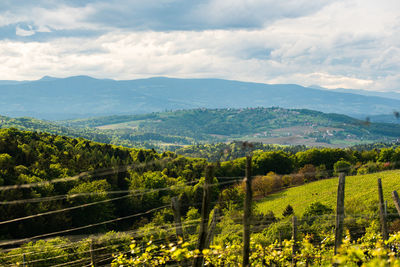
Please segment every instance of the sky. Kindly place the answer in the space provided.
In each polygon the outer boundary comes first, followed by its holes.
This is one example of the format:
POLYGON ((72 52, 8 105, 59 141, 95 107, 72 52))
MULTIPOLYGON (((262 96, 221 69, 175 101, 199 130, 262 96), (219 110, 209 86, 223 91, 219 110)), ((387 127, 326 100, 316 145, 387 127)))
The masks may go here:
POLYGON ((128 0, 0 0, 0 80, 35 80, 44 76, 65 77, 79 75, 122 80, 160 76, 187 78, 215 78, 268 83, 293 83, 305 86, 316 85, 327 88, 346 88, 382 91, 400 91, 400 1, 396 0, 311 0, 128 0))

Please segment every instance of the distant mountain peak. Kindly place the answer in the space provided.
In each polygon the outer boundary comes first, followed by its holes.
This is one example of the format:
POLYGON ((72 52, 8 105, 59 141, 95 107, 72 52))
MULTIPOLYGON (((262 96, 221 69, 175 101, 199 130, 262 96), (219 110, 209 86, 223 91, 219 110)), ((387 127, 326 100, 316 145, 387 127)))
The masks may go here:
POLYGON ((54 77, 50 76, 44 76, 40 79, 38 80, 41 81, 51 81, 59 79, 59 78, 54 77))

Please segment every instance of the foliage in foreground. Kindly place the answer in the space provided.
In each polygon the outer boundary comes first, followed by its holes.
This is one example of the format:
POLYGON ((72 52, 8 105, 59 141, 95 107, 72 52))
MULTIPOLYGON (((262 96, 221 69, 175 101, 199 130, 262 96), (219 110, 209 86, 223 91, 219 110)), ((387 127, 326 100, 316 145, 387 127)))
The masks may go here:
MULTIPOLYGON (((351 240, 349 232, 345 237, 337 255, 333 254, 334 237, 333 233, 325 233, 325 237, 322 242, 315 244, 311 235, 306 235, 301 242, 296 243, 297 251, 294 257, 292 256, 293 240, 285 240, 280 243, 277 241, 269 245, 264 245, 257 239, 252 237, 251 244, 251 254, 250 258, 252 266, 290 266, 294 260, 298 266, 331 266, 334 262, 340 266, 400 266, 400 260, 397 251, 400 244, 400 232, 390 236, 389 240, 383 241, 381 237, 376 231, 376 225, 372 224, 367 230, 367 234, 356 240, 351 240)), ((138 246, 134 240, 130 247, 131 249, 130 254, 117 254, 111 266, 152 266, 173 264, 177 264, 181 265, 189 263, 201 253, 198 250, 190 249, 191 245, 186 242, 182 242, 158 245, 150 241, 145 248, 138 246)), ((218 245, 214 245, 209 248, 202 251, 204 258, 204 264, 207 266, 220 266, 224 265, 233 266, 241 266, 242 254, 242 243, 238 242, 233 242, 224 246, 218 245)))

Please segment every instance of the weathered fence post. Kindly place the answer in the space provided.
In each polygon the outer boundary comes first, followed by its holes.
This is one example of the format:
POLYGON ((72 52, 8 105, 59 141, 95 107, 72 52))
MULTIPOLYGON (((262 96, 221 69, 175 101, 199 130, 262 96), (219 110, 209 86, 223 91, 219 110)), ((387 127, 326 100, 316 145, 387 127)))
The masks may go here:
POLYGON ((388 204, 387 200, 385 200, 384 207, 384 212, 386 219, 387 217, 388 214, 387 213, 387 202, 388 204))
POLYGON ((213 239, 214 234, 216 225, 218 220, 219 214, 219 209, 217 208, 215 208, 214 211, 210 224, 206 240, 205 248, 209 248, 210 245, 213 239))
POLYGON ((292 218, 292 238, 293 242, 292 249, 292 266, 296 266, 296 259, 295 259, 297 251, 297 218, 298 217, 294 216, 292 218))
POLYGON ((243 257, 242 266, 245 267, 250 266, 249 258, 250 254, 250 222, 251 218, 252 198, 252 187, 251 189, 252 181, 251 167, 252 157, 247 155, 246 160, 246 171, 245 175, 246 175, 245 181, 246 189, 246 194, 244 204, 244 208, 243 225, 244 229, 243 236, 243 257))
POLYGON ((23 267, 26 267, 26 256, 24 252, 23 257, 23 267))
POLYGON ((378 187, 379 199, 380 215, 380 219, 382 235, 383 239, 386 240, 388 239, 388 233, 386 219, 384 208, 384 203, 382 185, 381 178, 378 178, 378 187))
POLYGON ((397 191, 392 191, 392 197, 396 208, 399 215, 400 215, 400 202, 399 197, 397 191))
POLYGON ((90 254, 91 262, 91 266, 96 267, 97 267, 97 264, 95 260, 95 257, 93 249, 93 239, 90 239, 90 254))
POLYGON ((335 243, 334 254, 336 255, 340 246, 342 242, 343 231, 344 221, 344 207, 345 185, 345 177, 344 173, 340 173, 339 175, 339 179, 337 197, 336 219, 335 236, 335 243))
POLYGON ((207 234, 208 223, 209 219, 211 194, 210 193, 210 184, 212 183, 213 175, 213 166, 211 165, 206 166, 205 181, 203 191, 202 207, 201 214, 201 218, 200 229, 197 248, 200 252, 198 256, 194 258, 192 267, 201 267, 203 264, 203 256, 202 251, 205 247, 207 234))
POLYGON ((180 202, 178 197, 174 197, 172 198, 171 199, 171 205, 174 215, 174 221, 176 232, 177 238, 179 241, 179 237, 183 239, 184 238, 183 233, 183 229, 181 221, 180 206, 180 202))

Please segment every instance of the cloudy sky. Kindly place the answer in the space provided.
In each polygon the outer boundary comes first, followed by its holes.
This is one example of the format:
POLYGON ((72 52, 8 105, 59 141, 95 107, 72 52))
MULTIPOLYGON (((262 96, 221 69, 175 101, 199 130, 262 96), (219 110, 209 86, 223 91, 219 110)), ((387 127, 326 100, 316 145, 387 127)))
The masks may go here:
POLYGON ((58 77, 77 75, 88 75, 99 78, 128 79, 156 76, 183 77, 208 77, 271 83, 295 83, 307 86, 317 85, 329 88, 351 88, 375 90, 400 90, 400 0, 339 0, 335 1, 319 0, 120 0, 0 0, 0 80, 27 80, 38 79, 46 75, 58 77))

